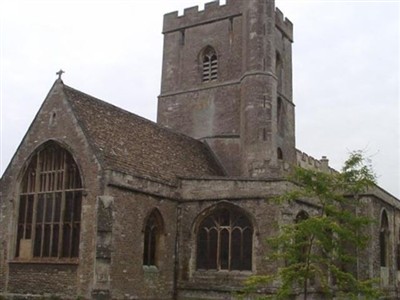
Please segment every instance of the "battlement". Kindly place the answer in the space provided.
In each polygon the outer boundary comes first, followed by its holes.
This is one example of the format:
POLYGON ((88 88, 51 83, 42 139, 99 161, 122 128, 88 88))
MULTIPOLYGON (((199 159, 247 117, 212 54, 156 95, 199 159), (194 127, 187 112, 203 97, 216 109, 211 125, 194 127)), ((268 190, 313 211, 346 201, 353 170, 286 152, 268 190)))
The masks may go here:
POLYGON ((316 159, 301 151, 297 149, 296 150, 297 165, 302 168, 307 169, 324 172, 330 173, 334 173, 337 171, 335 170, 329 166, 329 161, 324 155, 320 160, 316 159))
MULTIPOLYGON (((163 24, 163 33, 166 33, 180 30, 197 25, 208 23, 241 15, 243 10, 243 0, 226 0, 226 4, 220 4, 219 0, 209 2, 204 5, 204 10, 199 10, 199 6, 195 6, 184 9, 183 15, 179 15, 177 11, 165 14, 163 24)), ((275 8, 275 25, 278 30, 291 41, 293 41, 293 25, 290 20, 286 18, 278 8, 275 8)))
POLYGON ((288 18, 284 17, 283 13, 277 8, 275 8, 275 26, 292 42, 293 42, 293 25, 291 21, 288 18))
POLYGON ((216 21, 222 19, 231 18, 235 16, 241 15, 242 9, 242 0, 226 0, 226 4, 220 6, 219 0, 207 3, 206 3, 203 10, 199 10, 198 6, 191 7, 184 9, 183 15, 179 16, 177 11, 172 12, 164 15, 163 32, 164 33, 175 31, 189 27, 197 25, 211 22, 216 21))

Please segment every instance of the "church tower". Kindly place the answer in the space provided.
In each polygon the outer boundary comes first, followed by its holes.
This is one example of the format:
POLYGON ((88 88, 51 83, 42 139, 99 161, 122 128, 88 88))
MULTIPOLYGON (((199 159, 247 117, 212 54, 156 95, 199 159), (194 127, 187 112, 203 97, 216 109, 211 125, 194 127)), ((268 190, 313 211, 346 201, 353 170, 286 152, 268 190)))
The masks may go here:
POLYGON ((292 63, 291 46, 293 39, 293 26, 275 6, 273 0, 227 0, 225 5, 220 5, 218 1, 205 4, 204 10, 199 11, 197 6, 185 9, 182 17, 176 12, 165 14, 163 27, 164 43, 161 91, 158 102, 158 123, 174 130, 206 142, 219 160, 229 176, 239 176, 263 178, 280 177, 287 168, 296 162, 294 118, 294 106, 292 98, 292 63))

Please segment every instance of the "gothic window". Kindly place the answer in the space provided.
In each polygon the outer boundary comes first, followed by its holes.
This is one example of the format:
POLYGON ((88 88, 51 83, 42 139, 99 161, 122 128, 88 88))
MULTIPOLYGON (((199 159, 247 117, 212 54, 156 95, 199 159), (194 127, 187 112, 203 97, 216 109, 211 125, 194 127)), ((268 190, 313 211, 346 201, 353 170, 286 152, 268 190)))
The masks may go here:
POLYGON ((278 147, 277 150, 277 156, 278 160, 283 160, 283 154, 282 149, 278 147))
POLYGON ((398 239, 399 238, 397 246, 397 270, 400 271, 400 227, 399 229, 399 235, 398 239))
POLYGON ((82 191, 82 184, 78 168, 70 153, 53 142, 49 142, 33 156, 23 176, 20 188, 16 256, 22 259, 29 259, 33 257, 44 258, 69 258, 78 257, 79 249, 82 191))
POLYGON ((218 76, 218 62, 217 55, 215 51, 212 47, 208 47, 203 51, 202 58, 202 78, 203 82, 207 82, 217 80, 218 76))
POLYGON ((302 222, 303 221, 308 219, 309 217, 308 213, 302 210, 303 211, 301 211, 296 215, 295 222, 298 223, 302 222))
MULTIPOLYGON (((297 253, 298 255, 296 260, 299 262, 304 262, 306 258, 307 253, 309 246, 309 236, 308 236, 301 231, 300 231, 296 228, 297 233, 295 239, 296 237, 296 245, 298 246, 297 253)), ((295 223, 298 224, 308 219, 309 217, 308 213, 304 211, 300 211, 297 215, 295 219, 295 223)))
POLYGON ((240 212, 236 210, 225 208, 221 208, 216 210, 203 220, 198 228, 197 239, 197 269, 214 270, 252 270, 252 265, 253 228, 247 217, 240 212))
POLYGON ((383 211, 381 217, 381 221, 379 238, 380 248, 380 263, 381 267, 388 267, 388 263, 389 259, 388 260, 389 242, 389 228, 388 219, 386 211, 383 211))
POLYGON ((163 229, 163 225, 162 218, 158 210, 153 210, 147 219, 145 226, 144 233, 144 240, 143 263, 144 266, 157 266, 157 251, 159 247, 161 233, 163 229))

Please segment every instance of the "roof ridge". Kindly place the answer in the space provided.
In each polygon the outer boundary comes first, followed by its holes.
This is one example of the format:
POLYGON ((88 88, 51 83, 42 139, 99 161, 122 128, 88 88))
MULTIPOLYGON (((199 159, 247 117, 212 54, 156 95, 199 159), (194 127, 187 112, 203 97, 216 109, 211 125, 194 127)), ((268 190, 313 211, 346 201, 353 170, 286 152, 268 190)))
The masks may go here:
POLYGON ((224 175, 212 152, 204 142, 172 130, 129 111, 63 84, 63 91, 69 104, 77 115, 78 122, 82 122, 81 126, 85 132, 88 140, 95 148, 94 150, 102 164, 107 168, 131 173, 136 170, 139 174, 170 181, 181 175, 195 176, 200 175, 224 175))
POLYGON ((173 130, 167 127, 166 127, 144 117, 132 112, 125 109, 117 106, 104 100, 98 98, 81 91, 74 88, 63 83, 63 87, 84 95, 85 96, 90 98, 95 101, 98 101, 105 105, 112 107, 112 108, 121 112, 124 113, 131 115, 145 122, 149 123, 155 127, 159 128, 159 129, 170 133, 180 137, 187 140, 194 141, 206 147, 205 143, 202 141, 191 137, 182 133, 173 130))

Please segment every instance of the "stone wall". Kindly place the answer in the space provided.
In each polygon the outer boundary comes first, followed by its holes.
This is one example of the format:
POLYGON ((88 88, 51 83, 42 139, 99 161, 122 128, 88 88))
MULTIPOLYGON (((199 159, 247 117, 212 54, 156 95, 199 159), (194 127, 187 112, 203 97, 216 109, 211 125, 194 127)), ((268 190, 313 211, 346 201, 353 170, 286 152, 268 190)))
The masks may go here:
POLYGON ((111 260, 110 269, 110 283, 109 283, 112 299, 172 299, 174 290, 175 248, 176 222, 176 203, 170 200, 143 194, 143 193, 120 189, 111 186, 107 188, 107 193, 113 196, 113 214, 111 260), (154 209, 157 209, 162 218, 164 227, 160 236, 156 262, 156 266, 143 266, 144 231, 147 218, 154 209))
POLYGON ((15 293, 35 293, 40 291, 43 285, 43 291, 49 291, 58 289, 64 293, 64 298, 67 294, 74 297, 78 295, 88 296, 92 286, 94 250, 94 229, 93 222, 96 202, 96 198, 101 188, 100 173, 100 165, 91 150, 84 134, 79 127, 62 92, 62 84, 57 82, 50 92, 21 144, 4 174, 1 181, 1 190, 0 247, 1 258, 0 269, 0 290, 11 290, 15 293), (64 262, 57 263, 57 261, 50 263, 37 261, 33 264, 24 265, 21 261, 15 259, 16 224, 17 220, 19 185, 23 173, 29 162, 30 157, 37 147, 50 140, 55 141, 71 153, 80 169, 84 190, 82 202, 81 231, 80 239, 79 259, 76 265, 70 266, 64 262), (51 278, 55 279, 53 285, 49 283, 51 278), (29 287, 33 288, 29 292, 29 287))
POLYGON ((8 293, 20 295, 22 294, 35 295, 56 296, 62 298, 70 298, 78 296, 78 278, 77 274, 78 264, 63 264, 27 263, 11 263, 9 266, 9 280, 8 293))
POLYGON ((291 165, 296 162, 294 127, 294 107, 292 97, 292 79, 291 44, 293 40, 293 25, 274 5, 274 1, 244 0, 232 0, 221 6, 217 1, 206 4, 202 12, 196 7, 186 9, 181 17, 175 12, 164 15, 164 48, 161 91, 158 103, 157 123, 195 138, 205 140, 212 150, 229 176, 268 177, 282 177, 282 164, 277 160, 283 160, 291 165), (218 57, 218 80, 203 82, 203 63, 202 51, 209 46, 213 47, 218 57), (279 150, 283 155, 278 158, 279 150), (279 69, 277 60, 279 55, 279 69), (278 96, 281 101, 278 105, 278 96))
POLYGON ((266 264, 264 259, 269 251, 267 239, 275 234, 279 224, 286 222, 293 222, 297 213, 304 207, 311 209, 313 208, 303 204, 294 203, 290 205, 277 205, 273 198, 289 189, 294 188, 293 184, 283 181, 275 181, 240 179, 212 179, 200 179, 196 180, 182 180, 182 201, 179 206, 179 225, 181 229, 178 236, 179 244, 179 266, 178 289, 179 299, 229 299, 230 295, 243 287, 243 281, 253 274, 269 274, 276 268, 277 264, 266 264), (252 259, 252 271, 233 271, 197 270, 196 263, 196 250, 197 227, 203 218, 213 209, 220 206, 238 209, 244 213, 251 221, 254 229, 252 259))

